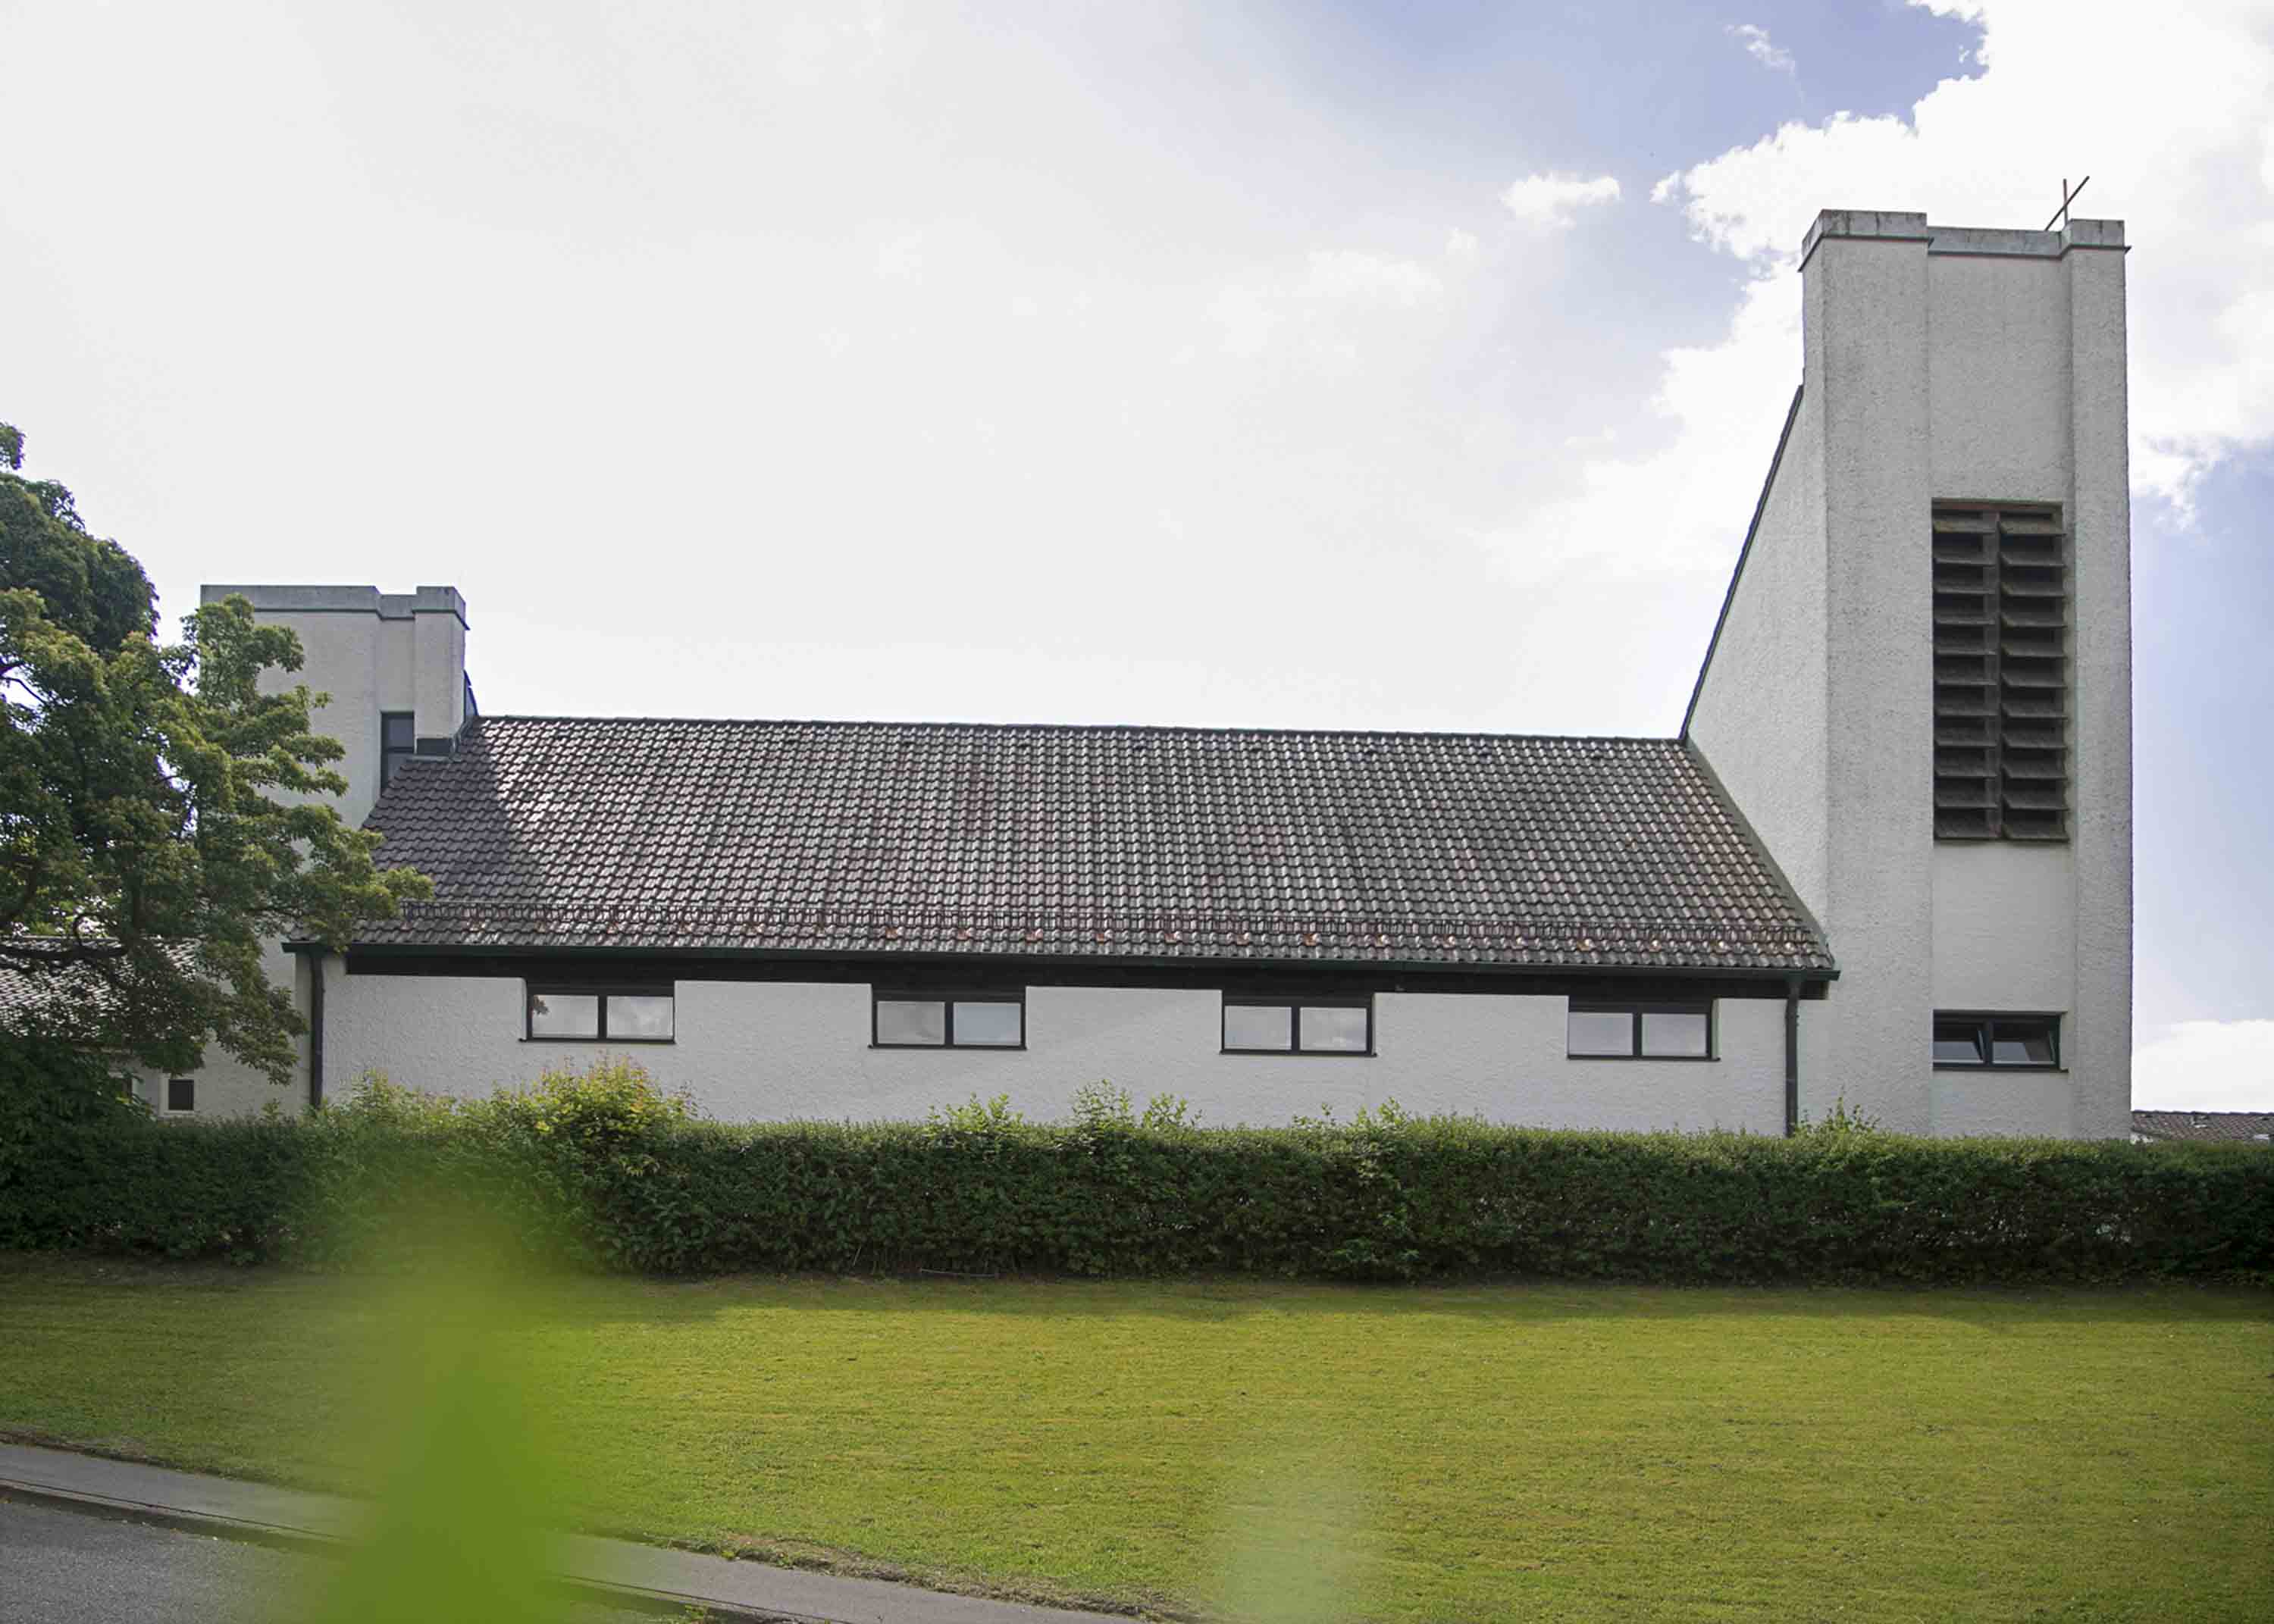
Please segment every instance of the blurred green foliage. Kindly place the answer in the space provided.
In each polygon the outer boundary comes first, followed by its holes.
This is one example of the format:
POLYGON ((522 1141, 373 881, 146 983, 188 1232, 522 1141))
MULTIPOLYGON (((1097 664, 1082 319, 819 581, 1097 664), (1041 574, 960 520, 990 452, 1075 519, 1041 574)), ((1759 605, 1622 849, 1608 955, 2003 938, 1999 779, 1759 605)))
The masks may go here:
POLYGON ((396 1222, 418 1232, 420 1270, 372 1278, 369 1320, 386 1327, 389 1354, 353 1412, 351 1448, 371 1464, 371 1525, 339 1563, 318 1568, 302 1616, 315 1624, 547 1624, 561 1613, 559 1541, 567 1516, 558 1495, 567 1469, 539 1424, 549 1410, 528 1365, 527 1338, 548 1301, 546 1275, 530 1270, 502 1211, 429 1191, 425 1201, 397 1204, 396 1222))

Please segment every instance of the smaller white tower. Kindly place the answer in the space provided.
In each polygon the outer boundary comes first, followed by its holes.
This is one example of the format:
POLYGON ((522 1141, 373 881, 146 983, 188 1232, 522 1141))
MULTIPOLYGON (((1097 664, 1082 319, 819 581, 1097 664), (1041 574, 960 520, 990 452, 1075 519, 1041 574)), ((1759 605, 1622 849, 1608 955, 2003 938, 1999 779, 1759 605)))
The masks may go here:
POLYGON ((350 786, 336 804, 344 821, 360 826, 393 771, 414 755, 449 755, 473 704, 465 670, 466 606, 455 586, 420 586, 409 594, 387 594, 372 586, 207 584, 201 589, 201 602, 213 603, 234 595, 247 598, 261 622, 289 627, 297 634, 306 661, 297 676, 272 672, 267 680, 276 687, 301 681, 329 701, 311 718, 315 733, 337 739, 346 753, 337 766, 350 786))

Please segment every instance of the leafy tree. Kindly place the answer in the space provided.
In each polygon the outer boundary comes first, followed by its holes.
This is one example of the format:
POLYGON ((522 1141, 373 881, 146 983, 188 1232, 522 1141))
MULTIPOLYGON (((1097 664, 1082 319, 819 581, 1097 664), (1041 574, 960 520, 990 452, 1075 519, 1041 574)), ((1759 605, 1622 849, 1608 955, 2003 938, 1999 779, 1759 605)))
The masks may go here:
POLYGON ((344 791, 340 744, 311 731, 310 709, 324 701, 303 685, 263 694, 262 673, 300 669, 303 651, 290 629, 258 624, 242 597, 204 606, 184 618, 185 642, 160 645, 154 589, 138 562, 116 543, 87 533, 66 488, 21 476, 23 436, 0 424, 0 974, 32 989, 31 1011, 16 1019, 13 1037, 179 1071, 200 1064, 210 1042, 284 1083, 303 1022, 262 969, 262 939, 290 936, 343 945, 359 921, 391 916, 401 902, 431 894, 423 876, 376 866, 377 835, 350 828, 319 796, 344 791))

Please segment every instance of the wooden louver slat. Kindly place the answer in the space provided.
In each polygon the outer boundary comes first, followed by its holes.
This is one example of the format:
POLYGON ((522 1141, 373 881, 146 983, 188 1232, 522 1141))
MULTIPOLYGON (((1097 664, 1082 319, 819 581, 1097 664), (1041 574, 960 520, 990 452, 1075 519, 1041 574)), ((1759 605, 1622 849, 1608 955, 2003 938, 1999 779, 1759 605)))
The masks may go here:
POLYGON ((2057 509, 1937 507, 1932 523, 1936 835, 1945 838, 2065 839, 2067 836, 2069 780, 2067 755, 2069 574, 2066 529, 2057 509))

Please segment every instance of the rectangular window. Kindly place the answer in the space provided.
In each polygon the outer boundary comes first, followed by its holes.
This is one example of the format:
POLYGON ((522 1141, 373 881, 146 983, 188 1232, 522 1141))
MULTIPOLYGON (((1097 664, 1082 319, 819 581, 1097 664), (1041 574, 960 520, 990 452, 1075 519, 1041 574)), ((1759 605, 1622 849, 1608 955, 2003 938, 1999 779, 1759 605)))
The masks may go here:
POLYGON ((168 1080, 166 1086, 166 1108, 169 1112, 190 1112, 195 1109, 195 1084, 193 1079, 176 1078, 168 1080))
POLYGON ((527 989, 525 1037, 529 1040, 666 1043, 675 1039, 675 991, 658 988, 599 989, 544 987, 531 984, 527 989))
POLYGON ((2059 508, 1959 507, 1937 503, 1932 521, 1935 831, 1938 838, 2058 840, 2067 838, 2070 589, 2066 532, 2059 508))
POLYGON ((1374 1052, 1372 997, 1264 997, 1225 994, 1222 1013, 1222 1047, 1224 1053, 1371 1056, 1374 1052))
POLYGON ((1714 1059, 1711 1003, 1618 1003, 1574 1000, 1569 1006, 1567 1019, 1567 1056, 1571 1057, 1714 1059))
POLYGON ((879 1048, 967 1048, 1024 1049, 1024 991, 959 994, 877 990, 872 996, 872 1046, 879 1048))
POLYGON ((1933 1019, 1931 1052, 1935 1067, 2023 1070, 2059 1070, 2059 1015, 1962 1012, 1937 1012, 1933 1019))
POLYGON ((382 788, 389 782, 405 762, 412 758, 416 751, 415 720, 413 714, 407 712, 382 712, 380 718, 382 767, 382 788))

